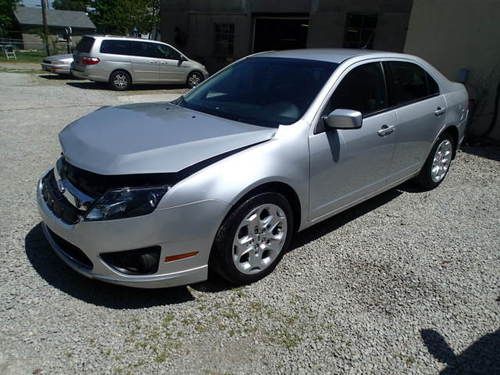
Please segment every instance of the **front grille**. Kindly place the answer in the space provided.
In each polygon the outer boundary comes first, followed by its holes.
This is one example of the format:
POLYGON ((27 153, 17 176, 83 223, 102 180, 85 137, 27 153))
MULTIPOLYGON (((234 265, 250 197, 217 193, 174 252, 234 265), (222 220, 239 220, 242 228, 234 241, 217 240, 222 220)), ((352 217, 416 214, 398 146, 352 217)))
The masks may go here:
POLYGON ((52 169, 42 180, 42 196, 48 207, 52 211, 56 217, 60 218, 64 222, 68 224, 76 224, 80 219, 80 215, 84 213, 69 203, 67 199, 63 195, 59 189, 56 182, 53 170, 52 169))
POLYGON ((51 61, 46 59, 43 59, 43 63, 50 64, 51 64, 51 61))
POLYGON ((63 252, 76 263, 77 263, 82 267, 90 270, 93 268, 93 264, 90 259, 86 256, 84 252, 76 246, 67 241, 56 234, 51 230, 47 228, 51 236, 54 241, 63 252))

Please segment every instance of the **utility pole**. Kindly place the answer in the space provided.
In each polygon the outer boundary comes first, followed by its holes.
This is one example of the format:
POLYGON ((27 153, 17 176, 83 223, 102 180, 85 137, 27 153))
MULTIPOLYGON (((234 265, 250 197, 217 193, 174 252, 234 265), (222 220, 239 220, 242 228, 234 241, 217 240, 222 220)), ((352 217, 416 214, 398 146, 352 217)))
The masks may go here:
POLYGON ((50 54, 49 45, 49 33, 47 19, 47 11, 48 5, 47 0, 41 0, 42 14, 43 28, 43 32, 45 44, 46 52, 47 56, 51 55, 50 54))

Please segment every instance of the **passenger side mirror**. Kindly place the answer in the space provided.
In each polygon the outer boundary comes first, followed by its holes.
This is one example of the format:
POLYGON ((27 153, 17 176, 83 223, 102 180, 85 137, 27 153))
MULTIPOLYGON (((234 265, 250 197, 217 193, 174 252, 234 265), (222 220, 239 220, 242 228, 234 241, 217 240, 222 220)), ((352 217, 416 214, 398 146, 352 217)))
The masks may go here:
POLYGON ((184 61, 188 61, 188 59, 184 56, 181 55, 179 58, 178 62, 178 66, 181 66, 184 61))
POLYGON ((336 109, 327 116, 323 116, 323 120, 327 127, 337 129, 356 129, 361 128, 362 124, 362 113, 358 111, 349 109, 336 109))

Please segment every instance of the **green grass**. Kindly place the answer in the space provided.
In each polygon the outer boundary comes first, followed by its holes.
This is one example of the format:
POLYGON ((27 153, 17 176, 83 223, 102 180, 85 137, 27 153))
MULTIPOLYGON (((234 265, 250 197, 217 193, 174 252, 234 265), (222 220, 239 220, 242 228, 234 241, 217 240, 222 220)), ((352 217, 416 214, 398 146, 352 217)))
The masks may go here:
POLYGON ((7 60, 5 54, 2 50, 0 53, 0 62, 19 63, 41 63, 42 59, 47 55, 43 52, 39 51, 28 52, 24 52, 16 51, 16 55, 17 59, 16 60, 12 59, 7 60))

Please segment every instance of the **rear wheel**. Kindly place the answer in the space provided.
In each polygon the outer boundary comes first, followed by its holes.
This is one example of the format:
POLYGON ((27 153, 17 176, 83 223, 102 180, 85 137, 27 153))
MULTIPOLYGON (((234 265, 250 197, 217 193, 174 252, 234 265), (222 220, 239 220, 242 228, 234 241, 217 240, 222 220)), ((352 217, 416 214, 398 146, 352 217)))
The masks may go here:
POLYGON ((130 86, 132 82, 130 75, 126 71, 120 70, 113 72, 110 77, 109 83, 112 89, 119 91, 123 91, 128 89, 130 86))
POLYGON ((231 283, 238 285, 251 283, 261 279, 273 271, 291 242, 294 227, 292 209, 288 201, 281 194, 270 192, 256 195, 243 202, 230 213, 221 226, 217 234, 212 251, 210 262, 211 268, 231 283))
POLYGON ((417 183, 423 188, 429 190, 435 188, 443 181, 447 174, 450 167, 454 149, 454 145, 452 135, 445 133, 439 137, 439 138, 433 147, 420 173, 416 179, 417 183))
POLYGON ((203 75, 199 72, 195 71, 190 73, 189 74, 187 78, 187 86, 190 88, 192 88, 200 84, 204 79, 203 75))

